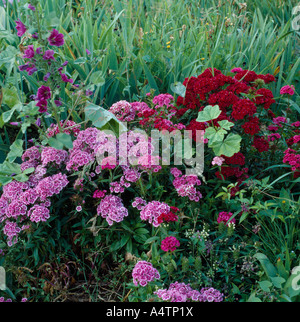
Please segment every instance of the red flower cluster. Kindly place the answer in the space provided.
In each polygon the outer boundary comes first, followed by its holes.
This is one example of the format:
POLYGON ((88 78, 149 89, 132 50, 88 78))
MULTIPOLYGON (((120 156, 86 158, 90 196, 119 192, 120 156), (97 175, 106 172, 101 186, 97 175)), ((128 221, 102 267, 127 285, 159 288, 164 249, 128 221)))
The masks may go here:
MULTIPOLYGON (((269 151, 269 142, 259 135, 260 129, 260 120, 256 113, 260 113, 265 110, 268 110, 268 117, 275 117, 274 113, 269 108, 275 101, 272 92, 268 89, 264 88, 264 85, 275 81, 275 76, 268 74, 264 75, 258 74, 253 71, 239 69, 233 69, 234 76, 226 76, 216 69, 209 68, 197 77, 186 78, 183 83, 186 87, 186 93, 184 98, 179 96, 177 100, 177 110, 176 115, 179 119, 185 117, 185 113, 189 110, 189 123, 185 129, 192 131, 193 139, 196 139, 196 130, 204 130, 211 125, 206 122, 201 123, 196 121, 199 112, 207 105, 217 105, 221 108, 221 113, 219 117, 213 121, 215 126, 219 126, 219 121, 223 120, 227 120, 234 123, 238 130, 241 127, 245 134, 251 136, 250 140, 252 145, 260 152, 269 151)), ((230 158, 224 157, 225 161, 220 170, 215 175, 221 179, 235 176, 240 181, 245 178, 248 169, 244 168, 245 162, 245 158, 242 153, 238 153, 230 158)))
POLYGON ((178 217, 175 213, 180 210, 179 209, 171 206, 171 211, 167 213, 162 213, 157 219, 158 223, 160 224, 164 222, 166 223, 178 221, 178 217))

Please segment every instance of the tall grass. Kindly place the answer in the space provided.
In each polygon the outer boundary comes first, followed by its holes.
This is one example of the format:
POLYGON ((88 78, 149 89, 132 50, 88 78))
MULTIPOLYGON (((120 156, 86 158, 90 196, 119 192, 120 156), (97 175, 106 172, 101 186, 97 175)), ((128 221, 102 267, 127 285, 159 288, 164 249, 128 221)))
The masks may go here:
MULTIPOLYGON (((181 82, 187 77, 198 74, 207 67, 215 67, 227 74, 235 65, 254 70, 259 73, 271 73, 278 76, 278 81, 273 87, 274 95, 278 97, 281 86, 288 83, 294 83, 299 93, 299 62, 297 48, 299 41, 297 32, 291 29, 292 9, 298 2, 293 0, 286 1, 276 0, 247 1, 247 6, 234 0, 222 1, 201 1, 139 0, 120 1, 114 0, 66 1, 41 0, 40 4, 44 13, 44 23, 51 27, 55 27, 65 34, 66 44, 61 52, 70 63, 69 72, 74 78, 89 85, 92 72, 101 71, 105 80, 104 84, 98 85, 94 101, 107 107, 121 99, 133 100, 143 97, 152 88, 158 92, 171 92, 171 84, 177 81, 181 82), (92 52, 95 58, 101 50, 106 54, 92 71, 92 64, 86 63, 78 64, 78 58, 83 57, 87 58, 86 49, 92 52)), ((21 8, 26 1, 7 6, 6 11, 1 11, 0 21, 5 21, 5 31, 11 33, 21 8)), ((19 39, 11 37, 1 40, 2 51, 9 45, 16 47, 19 39)), ((27 79, 29 90, 34 90, 37 85, 33 77, 27 79)), ((0 57, 0 68, 7 73, 4 58, 0 57)))

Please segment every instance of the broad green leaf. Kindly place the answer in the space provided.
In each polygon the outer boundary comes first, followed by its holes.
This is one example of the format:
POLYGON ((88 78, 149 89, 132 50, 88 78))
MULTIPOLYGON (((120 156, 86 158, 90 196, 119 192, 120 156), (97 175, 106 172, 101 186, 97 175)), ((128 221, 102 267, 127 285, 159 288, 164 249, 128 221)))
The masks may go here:
POLYGON ((225 135, 227 132, 227 131, 222 129, 222 128, 217 129, 217 131, 214 127, 210 127, 205 130, 204 138, 206 138, 210 141, 208 141, 208 146, 211 147, 214 143, 218 142, 222 142, 224 139, 225 135))
POLYGON ((182 97, 185 97, 186 92, 186 88, 183 84, 179 82, 175 82, 170 85, 170 89, 176 94, 182 97))
POLYGON ((265 272, 268 277, 268 278, 275 277, 276 277, 277 273, 277 271, 275 267, 270 261, 267 256, 261 253, 256 253, 254 256, 261 264, 265 272))
POLYGON ((13 162, 17 157, 21 157, 23 153, 23 140, 18 139, 12 144, 10 148, 10 152, 8 153, 7 158, 9 162, 13 162))
POLYGON ((115 115, 105 109, 104 108, 97 105, 90 103, 85 109, 85 119, 88 120, 92 121, 93 125, 99 129, 103 129, 108 123, 112 123, 112 130, 115 130, 115 126, 117 126, 119 131, 124 131, 126 130, 126 126, 115 117, 115 115))
POLYGON ((54 137, 50 137, 48 140, 48 144, 52 147, 56 149, 61 150, 64 148, 64 144, 55 138, 54 137))
POLYGON ((286 282, 287 281, 283 278, 279 276, 275 276, 277 277, 270 277, 270 278, 272 282, 275 287, 280 289, 282 288, 282 284, 286 282))
POLYGON ((203 109, 203 110, 198 113, 198 118, 195 120, 198 122, 207 122, 215 119, 219 117, 221 113, 221 111, 218 105, 213 106, 209 105, 203 109))
POLYGON ((70 135, 66 133, 59 133, 56 135, 56 139, 66 147, 66 148, 71 149, 73 148, 73 144, 72 140, 71 135, 70 135))
POLYGON ((103 76, 103 72, 101 71, 97 71, 93 73, 92 74, 90 78, 90 81, 94 84, 98 86, 101 86, 105 84, 105 78, 103 76))
POLYGON ((230 122, 227 120, 221 120, 223 121, 219 121, 218 123, 220 126, 222 128, 226 130, 230 130, 230 128, 234 126, 234 123, 230 122))
POLYGON ((237 134, 230 133, 225 139, 224 141, 212 143, 211 146, 213 148, 215 155, 219 156, 224 155, 228 157, 232 157, 235 153, 239 152, 240 148, 241 136, 237 134))
POLYGON ((264 280, 266 281, 262 281, 258 282, 258 283, 263 291, 266 292, 270 292, 270 287, 272 287, 272 283, 270 281, 264 280))
POLYGON ((12 108, 16 105, 20 103, 16 88, 4 88, 2 89, 3 95, 3 103, 7 105, 8 107, 12 108))

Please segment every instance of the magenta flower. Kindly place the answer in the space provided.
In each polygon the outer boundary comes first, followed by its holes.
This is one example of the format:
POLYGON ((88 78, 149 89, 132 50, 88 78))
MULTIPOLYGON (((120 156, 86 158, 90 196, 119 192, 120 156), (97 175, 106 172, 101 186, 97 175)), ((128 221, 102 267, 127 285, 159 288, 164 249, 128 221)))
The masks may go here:
POLYGON ((29 4, 28 5, 28 9, 32 10, 33 11, 37 10, 36 9, 33 5, 29 4))
POLYGON ((30 59, 34 57, 35 53, 33 45, 28 45, 27 48, 24 53, 23 58, 25 58, 30 59))
POLYGON ((154 268, 150 262, 144 261, 139 261, 135 266, 132 272, 133 281, 134 285, 138 286, 139 285, 143 287, 145 287, 148 283, 153 281, 156 279, 160 279, 160 275, 157 269, 154 268))
POLYGON ((14 21, 16 22, 17 35, 20 37, 22 37, 25 33, 27 29, 26 28, 26 27, 20 19, 16 20, 18 21, 14 21))
POLYGON ((48 105, 48 101, 46 99, 43 99, 39 100, 37 104, 35 105, 39 107, 39 112, 42 113, 46 112, 47 110, 48 105))
POLYGON ((166 252, 169 251, 175 251, 177 247, 181 246, 180 245, 180 243, 175 237, 171 236, 168 236, 170 237, 166 237, 163 241, 162 239, 161 245, 161 249, 166 252))
POLYGON ((59 33, 56 29, 53 29, 48 39, 49 43, 51 46, 55 46, 59 47, 64 45, 64 38, 63 34, 59 33))
MULTIPOLYGON (((218 218, 217 217, 217 222, 219 223, 223 222, 224 224, 228 225, 227 223, 229 219, 230 219, 233 214, 234 213, 228 212, 220 212, 218 218)), ((232 218, 229 223, 231 223, 235 224, 236 221, 235 218, 232 218)))
POLYGON ((45 60, 55 60, 54 55, 54 51, 52 50, 46 50, 44 55, 43 58, 45 60))
POLYGON ((291 86, 287 85, 285 86, 283 86, 280 91, 281 96, 282 95, 285 94, 292 95, 290 96, 294 95, 295 89, 295 88, 292 84, 291 86))
POLYGON ((243 71, 244 70, 240 67, 236 67, 232 69, 231 72, 232 73, 238 73, 243 71))
POLYGON ((49 87, 42 85, 38 90, 37 94, 37 98, 40 100, 42 99, 46 100, 50 98, 51 98, 51 89, 49 87))
POLYGON ((73 79, 68 79, 67 75, 65 74, 61 74, 61 78, 63 82, 68 83, 66 82, 73 83, 73 79))

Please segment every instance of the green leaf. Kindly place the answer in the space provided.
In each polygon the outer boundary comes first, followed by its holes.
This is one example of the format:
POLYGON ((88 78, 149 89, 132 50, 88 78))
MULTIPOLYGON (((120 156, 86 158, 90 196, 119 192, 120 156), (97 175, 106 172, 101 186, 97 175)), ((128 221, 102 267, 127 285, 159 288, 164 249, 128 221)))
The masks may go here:
POLYGON ((269 292, 268 293, 270 292, 270 287, 272 287, 272 283, 269 281, 262 281, 257 283, 259 284, 261 289, 265 292, 269 292))
POLYGON ((2 119, 4 123, 6 123, 10 120, 12 116, 15 111, 15 108, 11 108, 10 110, 3 113, 2 115, 2 119))
POLYGON ((117 126, 119 131, 124 131, 126 130, 126 126, 115 117, 115 115, 105 109, 104 108, 97 105, 90 103, 85 109, 85 119, 88 120, 92 121, 93 125, 98 128, 101 129, 106 125, 109 123, 112 123, 112 130, 116 130, 114 126, 117 126))
POLYGON ((21 157, 23 153, 23 140, 18 139, 11 145, 10 150, 10 151, 7 156, 8 161, 11 163, 18 157, 21 157))
POLYGON ((52 147, 56 149, 61 150, 64 148, 64 144, 55 138, 54 137, 50 137, 48 140, 48 144, 52 147))
POLYGON ((214 143, 218 142, 222 142, 224 139, 225 135, 227 132, 221 128, 220 127, 217 131, 214 127, 210 127, 205 130, 204 138, 206 138, 210 141, 208 141, 208 146, 211 147, 214 143))
POLYGON ((270 261, 267 256, 261 253, 256 253, 254 256, 261 264, 265 272, 268 277, 268 278, 275 277, 276 277, 277 273, 277 271, 275 267, 270 261))
POLYGON ((262 302, 259 298, 255 296, 255 292, 251 294, 247 301, 248 302, 262 302))
POLYGON ((90 81, 94 84, 98 86, 103 86, 105 83, 105 78, 103 76, 103 72, 101 71, 97 71, 93 73, 92 74, 90 78, 90 81))
POLYGON ((170 85, 170 89, 176 94, 182 97, 185 97, 186 92, 186 88, 183 84, 179 82, 175 82, 170 85))
POLYGON ((230 122, 227 120, 221 120, 223 121, 219 121, 218 123, 222 129, 229 130, 230 130, 230 128, 234 126, 234 123, 230 122))
POLYGON ((234 155, 235 153, 239 152, 240 148, 241 136, 237 134, 230 133, 223 142, 215 142, 210 146, 213 148, 214 152, 217 156, 226 155, 224 156, 230 157, 234 155))
POLYGON ((215 119, 219 117, 221 113, 221 111, 218 105, 213 106, 209 105, 203 109, 203 110, 198 113, 198 118, 195 120, 198 122, 207 122, 215 119))
POLYGON ((70 135, 66 133, 59 133, 56 135, 56 139, 66 147, 66 148, 71 149, 73 148, 73 144, 72 140, 71 135, 70 135))
POLYGON ((11 88, 13 89, 8 88, 4 88, 2 89, 3 95, 3 103, 7 105, 8 107, 12 108, 16 105, 20 103, 16 88, 11 88))
POLYGON ((282 288, 282 284, 286 282, 287 281, 283 278, 279 276, 275 277, 272 277, 270 278, 272 282, 275 287, 280 289, 282 288))

